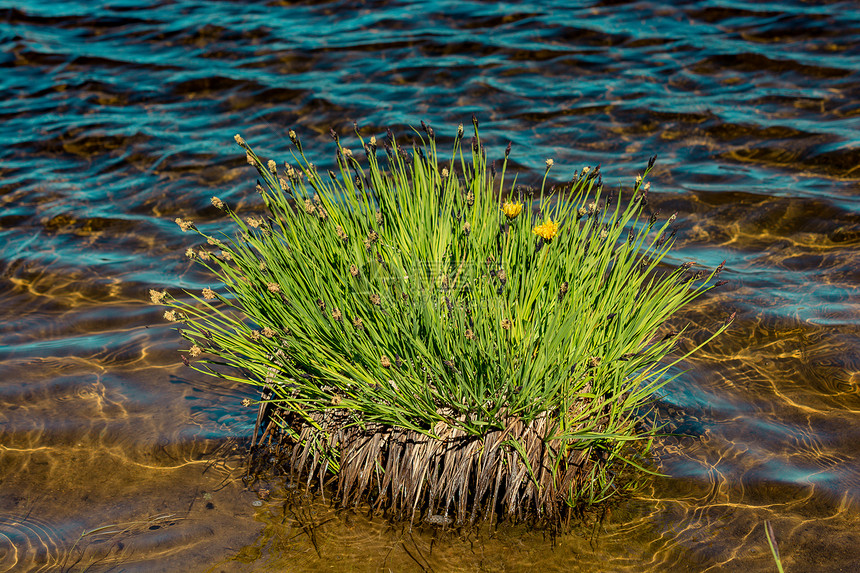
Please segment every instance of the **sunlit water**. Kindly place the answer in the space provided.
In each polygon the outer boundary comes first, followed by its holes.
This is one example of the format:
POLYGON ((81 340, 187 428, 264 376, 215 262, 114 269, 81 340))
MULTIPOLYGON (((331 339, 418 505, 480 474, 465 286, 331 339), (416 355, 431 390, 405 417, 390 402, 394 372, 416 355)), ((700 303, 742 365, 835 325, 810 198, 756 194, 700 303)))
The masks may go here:
POLYGON ((371 571, 774 571, 762 524, 771 520, 787 571, 853 571, 860 567, 860 299, 860 11, 853 2, 520 2, 161 2, 2 1, 0 5, 0 315, 0 571, 161 571, 340 570, 371 571), (230 448, 252 430, 254 413, 240 406, 250 390, 204 379, 179 362, 180 340, 146 299, 149 287, 202 289, 209 281, 181 255, 194 239, 171 222, 180 215, 213 229, 223 224, 208 199, 215 194, 241 209, 255 207, 254 175, 231 138, 240 131, 262 156, 287 157, 286 129, 296 129, 321 165, 331 161, 330 126, 347 136, 355 119, 367 133, 402 132, 424 118, 447 140, 475 112, 492 155, 499 157, 510 139, 522 181, 536 180, 549 156, 560 180, 585 165, 601 163, 606 183, 628 185, 657 152, 653 199, 664 217, 677 210, 682 227, 673 261, 693 260, 712 268, 725 258, 727 286, 702 300, 684 317, 706 331, 736 311, 734 326, 693 360, 659 397, 658 418, 684 434, 656 443, 657 467, 669 477, 648 479, 638 493, 555 541, 523 527, 467 532, 399 527, 302 499, 298 490, 276 488, 265 502, 241 482, 242 466, 230 448))

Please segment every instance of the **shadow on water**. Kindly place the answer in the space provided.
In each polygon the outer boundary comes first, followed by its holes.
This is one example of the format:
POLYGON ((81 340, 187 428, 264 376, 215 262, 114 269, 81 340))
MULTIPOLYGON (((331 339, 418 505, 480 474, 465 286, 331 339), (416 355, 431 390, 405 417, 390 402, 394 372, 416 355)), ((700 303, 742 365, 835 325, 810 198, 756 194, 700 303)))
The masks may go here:
POLYGON ((0 571, 451 571, 773 571, 763 523, 772 523, 786 571, 850 571, 859 567, 860 313, 856 294, 860 276, 860 12, 853 2, 691 2, 676 6, 639 2, 438 2, 290 2, 52 3, 0 0, 0 113, 5 144, 0 152, 0 571), (539 179, 546 157, 571 172, 601 162, 606 184, 628 186, 652 153, 659 153, 651 201, 662 219, 677 211, 680 228, 673 261, 711 269, 725 259, 727 284, 686 313, 694 339, 736 311, 734 326, 686 365, 656 399, 654 416, 674 432, 655 443, 656 461, 666 477, 647 478, 641 489, 567 535, 551 539, 526 527, 505 525, 474 531, 398 526, 303 496, 285 482, 245 487, 239 446, 253 428, 253 413, 240 405, 252 390, 205 379, 179 363, 180 338, 148 303, 148 288, 199 290, 210 283, 181 253, 195 240, 179 231, 172 219, 189 216, 210 233, 225 228, 208 199, 215 194, 249 215, 260 207, 252 173, 231 142, 237 130, 265 156, 288 159, 286 129, 297 129, 319 165, 333 162, 328 132, 333 125, 349 147, 353 120, 378 137, 388 125, 407 138, 408 126, 424 118, 445 141, 474 111, 482 121, 482 136, 497 158, 510 139, 521 183, 539 179))

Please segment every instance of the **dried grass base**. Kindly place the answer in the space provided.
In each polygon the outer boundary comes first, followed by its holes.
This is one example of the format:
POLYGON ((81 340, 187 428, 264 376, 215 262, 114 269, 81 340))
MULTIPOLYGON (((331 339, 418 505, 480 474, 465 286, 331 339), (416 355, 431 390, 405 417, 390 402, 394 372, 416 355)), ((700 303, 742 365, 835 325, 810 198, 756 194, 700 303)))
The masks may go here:
POLYGON ((432 523, 461 525, 499 518, 558 526, 568 522, 582 493, 591 488, 605 489, 603 481, 608 464, 603 456, 595 455, 591 448, 580 449, 570 448, 553 474, 554 460, 563 444, 558 440, 544 442, 548 429, 544 418, 526 424, 518 420, 509 420, 505 429, 492 431, 481 437, 469 436, 454 428, 442 429, 437 440, 414 431, 378 426, 363 430, 345 425, 344 415, 335 409, 317 415, 314 420, 323 432, 307 423, 294 425, 293 429, 301 438, 289 438, 277 429, 287 421, 283 412, 273 412, 262 440, 268 438, 267 459, 275 452, 285 470, 296 480, 307 481, 309 486, 317 484, 323 494, 328 485, 333 486, 337 505, 357 507, 368 502, 373 512, 383 514, 394 520, 424 520, 432 523), (518 450, 510 445, 513 438, 524 447, 518 450), (339 467, 330 467, 329 459, 338 460, 339 467))

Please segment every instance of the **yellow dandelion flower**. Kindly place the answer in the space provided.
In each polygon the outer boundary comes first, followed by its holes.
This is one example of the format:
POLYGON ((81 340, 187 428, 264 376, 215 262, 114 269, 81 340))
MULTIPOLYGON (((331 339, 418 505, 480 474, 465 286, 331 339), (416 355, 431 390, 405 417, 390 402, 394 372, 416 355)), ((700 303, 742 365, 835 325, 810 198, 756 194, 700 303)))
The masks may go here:
POLYGON ((522 211, 523 207, 522 203, 515 203, 508 201, 502 205, 501 209, 508 219, 513 219, 519 215, 522 211))
POLYGON ((533 233, 541 237, 546 241, 551 241, 558 233, 559 226, 557 222, 553 222, 549 217, 546 222, 538 226, 533 229, 533 233))

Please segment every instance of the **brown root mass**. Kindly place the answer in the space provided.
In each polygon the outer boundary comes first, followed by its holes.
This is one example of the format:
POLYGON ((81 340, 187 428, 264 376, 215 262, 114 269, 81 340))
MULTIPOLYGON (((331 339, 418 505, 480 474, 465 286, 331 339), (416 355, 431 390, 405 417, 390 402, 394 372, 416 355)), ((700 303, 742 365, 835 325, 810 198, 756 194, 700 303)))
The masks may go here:
POLYGON ((273 411, 270 424, 264 434, 280 453, 280 458, 294 478, 306 480, 308 485, 319 484, 321 491, 333 483, 338 504, 345 507, 369 502, 373 512, 381 512, 393 519, 414 522, 422 519, 460 525, 497 517, 514 521, 531 520, 556 525, 569 520, 573 508, 569 502, 591 486, 596 473, 607 463, 603 457, 594 455, 591 447, 579 447, 570 441, 543 440, 550 430, 545 417, 526 423, 516 419, 508 419, 504 429, 493 430, 480 437, 468 435, 460 429, 442 426, 436 428, 437 439, 415 431, 376 425, 364 429, 346 425, 346 411, 333 409, 313 415, 315 425, 293 422, 293 438, 276 428, 288 425, 284 411, 273 411), (338 466, 330 467, 329 459, 335 459, 338 466), (511 445, 515 439, 522 448, 511 445))

